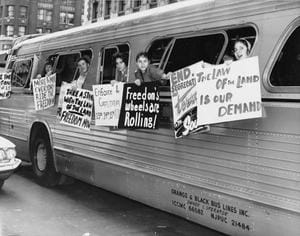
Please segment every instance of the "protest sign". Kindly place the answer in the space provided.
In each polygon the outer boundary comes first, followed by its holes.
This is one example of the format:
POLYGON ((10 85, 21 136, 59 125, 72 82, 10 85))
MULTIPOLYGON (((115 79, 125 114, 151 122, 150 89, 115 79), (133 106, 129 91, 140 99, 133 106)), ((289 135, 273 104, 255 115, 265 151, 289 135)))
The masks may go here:
POLYGON ((212 66, 199 71, 195 76, 197 79, 197 122, 199 125, 204 124, 209 124, 260 117, 262 116, 261 99, 260 77, 258 61, 258 57, 253 57, 233 62, 229 65, 225 64, 212 66))
POLYGON ((122 98, 123 91, 123 87, 124 83, 115 83, 113 86, 109 84, 99 85, 93 85, 94 104, 95 110, 95 124, 97 125, 108 126, 118 126, 118 122, 120 113, 122 98))
POLYGON ((173 116, 175 132, 175 137, 177 138, 201 131, 208 131, 209 127, 207 126, 202 126, 197 124, 197 91, 196 87, 197 81, 195 76, 197 72, 198 73, 202 63, 200 62, 184 68, 174 72, 169 75, 170 82, 172 103, 173 111, 173 116))
POLYGON ((68 88, 65 93, 63 97, 62 109, 60 117, 60 123, 87 130, 90 130, 91 121, 93 104, 93 96, 91 91, 83 89, 76 89, 68 88))
POLYGON ((0 73, 0 100, 2 99, 6 99, 10 96, 11 90, 11 73, 0 73))
POLYGON ((32 80, 33 89, 33 93, 35 106, 35 110, 43 110, 48 108, 52 106, 54 106, 55 101, 56 83, 56 74, 54 74, 49 76, 41 78, 37 78, 32 80))
POLYGON ((123 93, 122 105, 121 110, 119 121, 118 128, 138 128, 153 129, 157 128, 158 124, 159 117, 159 87, 157 82, 150 82, 148 83, 144 83, 140 86, 133 84, 124 84, 123 93))

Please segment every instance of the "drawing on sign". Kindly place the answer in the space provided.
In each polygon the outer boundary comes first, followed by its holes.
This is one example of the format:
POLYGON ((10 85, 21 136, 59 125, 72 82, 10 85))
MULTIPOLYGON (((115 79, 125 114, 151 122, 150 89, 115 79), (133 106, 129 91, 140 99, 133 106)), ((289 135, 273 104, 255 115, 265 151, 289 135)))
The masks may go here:
POLYGON ((0 99, 6 99, 10 96, 11 90, 11 73, 0 73, 0 99))
POLYGON ((83 89, 75 89, 68 88, 63 98, 62 109, 60 119, 60 123, 87 130, 90 130, 91 121, 93 104, 93 96, 91 91, 83 89))
POLYGON ((33 93, 35 106, 35 110, 43 110, 48 108, 54 106, 55 101, 56 81, 56 73, 52 75, 41 78, 37 78, 32 80, 33 89, 33 93))
POLYGON ((116 83, 113 85, 108 84, 102 85, 93 85, 94 104, 95 112, 95 124, 97 125, 108 126, 118 126, 119 117, 120 113, 122 99, 123 91, 123 87, 124 83, 116 83))
POLYGON ((197 91, 196 84, 197 86, 196 74, 201 66, 201 62, 197 63, 174 72, 169 76, 170 82, 172 102, 173 112, 173 116, 175 133, 175 137, 177 138, 189 135, 190 134, 209 131, 209 126, 203 126, 197 124, 197 91))
POLYGON ((140 86, 133 84, 124 84, 123 92, 123 96, 120 116, 118 126, 118 128, 137 128, 154 129, 158 128, 159 112, 159 87, 157 82, 147 82, 149 83, 144 83, 140 86))

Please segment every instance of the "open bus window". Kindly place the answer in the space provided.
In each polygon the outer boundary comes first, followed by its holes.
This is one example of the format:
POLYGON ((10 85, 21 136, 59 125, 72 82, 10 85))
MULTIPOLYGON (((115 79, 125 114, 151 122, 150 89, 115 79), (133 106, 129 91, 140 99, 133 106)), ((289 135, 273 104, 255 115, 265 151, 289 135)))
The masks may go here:
POLYGON ((79 52, 77 53, 67 54, 63 55, 59 55, 59 56, 55 70, 56 74, 56 81, 57 85, 55 86, 61 86, 61 84, 63 81, 68 83, 72 82, 76 72, 77 66, 76 61, 80 58, 80 54, 79 52))
POLYGON ((161 63, 166 50, 170 43, 172 39, 173 38, 165 38, 163 39, 155 40, 151 45, 148 51, 148 54, 152 64, 158 67, 159 67, 161 63))
POLYGON ((248 41, 250 43, 251 47, 250 54, 252 49, 257 35, 256 36, 256 31, 254 27, 250 26, 244 26, 246 27, 235 28, 226 30, 226 32, 228 36, 228 43, 225 52, 221 61, 222 64, 223 62, 229 58, 233 60, 234 59, 234 55, 233 51, 234 47, 234 44, 237 39, 244 39, 248 41))
MULTIPOLYGON (((102 69, 101 74, 100 73, 101 77, 102 84, 106 84, 111 82, 110 81, 115 79, 116 77, 116 70, 115 61, 114 55, 117 53, 121 53, 127 56, 128 58, 129 52, 129 46, 126 44, 120 44, 122 45, 117 45, 106 48, 103 49, 101 65, 102 69)), ((126 65, 127 67, 128 69, 128 65, 126 65)))
POLYGON ((32 59, 28 59, 24 60, 16 61, 12 66, 12 77, 11 75, 12 82, 12 86, 17 87, 28 87, 28 83, 32 66, 32 59))
POLYGON ((172 72, 182 68, 193 64, 202 60, 211 64, 216 64, 220 53, 225 43, 225 39, 224 35, 219 33, 220 34, 205 35, 201 36, 197 36, 186 38, 182 38, 176 39, 169 57, 167 61, 164 69, 165 73, 172 72))
POLYGON ((300 43, 299 45, 300 39, 300 26, 294 30, 294 31, 289 38, 285 44, 279 55, 274 67, 271 73, 270 79, 270 83, 274 86, 300 86, 300 43))

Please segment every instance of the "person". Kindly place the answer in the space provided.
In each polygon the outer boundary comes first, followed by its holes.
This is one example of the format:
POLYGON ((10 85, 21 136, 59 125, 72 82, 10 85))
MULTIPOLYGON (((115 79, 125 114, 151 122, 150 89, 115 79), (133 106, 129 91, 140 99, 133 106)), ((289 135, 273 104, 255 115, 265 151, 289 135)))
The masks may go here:
POLYGON ((116 53, 114 56, 114 58, 116 66, 117 72, 116 71, 116 76, 115 80, 111 80, 111 84, 113 85, 117 82, 127 82, 128 75, 127 58, 123 53, 116 53))
MULTIPOLYGON (((249 57, 251 49, 251 45, 249 41, 245 39, 240 38, 235 40, 233 45, 233 54, 234 58, 226 54, 225 54, 223 58, 224 64, 229 65, 234 61, 235 61, 247 58, 249 57)), ((212 64, 203 61, 199 61, 201 62, 201 66, 202 68, 206 68, 212 66, 212 64)))
POLYGON ((239 60, 243 59, 248 58, 251 50, 251 45, 249 41, 245 39, 239 38, 241 39, 237 39, 234 43, 234 47, 233 52, 235 59, 235 60, 239 60))
POLYGON ((135 84, 139 86, 144 82, 148 82, 157 81, 167 80, 167 76, 163 71, 151 64, 147 53, 145 52, 141 52, 137 54, 136 59, 136 63, 138 68, 135 72, 135 84))
POLYGON ((77 61, 77 65, 79 72, 79 77, 71 82, 72 88, 75 89, 82 88, 86 78, 88 71, 90 63, 89 59, 86 57, 80 57, 77 61))
POLYGON ((46 76, 50 76, 53 72, 53 67, 51 62, 46 62, 44 66, 43 72, 42 74, 38 74, 37 77, 37 78, 41 78, 46 76))

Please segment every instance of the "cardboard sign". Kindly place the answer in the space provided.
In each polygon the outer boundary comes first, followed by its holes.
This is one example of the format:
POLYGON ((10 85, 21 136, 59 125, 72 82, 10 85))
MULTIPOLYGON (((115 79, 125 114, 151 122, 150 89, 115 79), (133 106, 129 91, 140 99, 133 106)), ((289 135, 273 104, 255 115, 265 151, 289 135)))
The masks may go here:
POLYGON ((68 88, 63 98, 62 109, 60 117, 60 123, 87 130, 90 130, 91 121, 93 104, 93 96, 91 91, 83 89, 75 89, 68 88))
POLYGON ((101 85, 93 85, 94 104, 95 110, 95 123, 96 125, 105 126, 118 126, 119 117, 120 113, 122 99, 124 83, 115 83, 113 86, 109 84, 101 85))
POLYGON ((144 83, 140 86, 133 84, 124 84, 122 104, 120 116, 119 121, 118 128, 134 128, 155 129, 158 127, 159 113, 159 87, 157 82, 150 82, 148 83, 144 83))
POLYGON ((173 73, 169 76, 170 82, 172 102, 173 112, 173 116, 175 132, 175 137, 177 138, 198 132, 202 132, 210 130, 208 126, 202 126, 197 124, 197 80, 195 75, 199 72, 199 68, 201 68, 201 62, 197 63, 179 70, 173 73))
POLYGON ((233 62, 229 65, 225 64, 215 66, 211 66, 202 70, 195 74, 195 78, 197 79, 197 123, 200 125, 247 119, 260 117, 262 116, 261 99, 260 76, 259 70, 258 57, 253 57, 233 62))
POLYGON ((33 89, 33 93, 35 106, 35 110, 43 110, 48 108, 54 106, 55 101, 56 81, 56 74, 54 74, 49 76, 41 78, 37 78, 32 80, 33 89))
POLYGON ((7 73, 0 73, 0 100, 2 99, 6 99, 10 96, 11 90, 11 72, 7 73))

